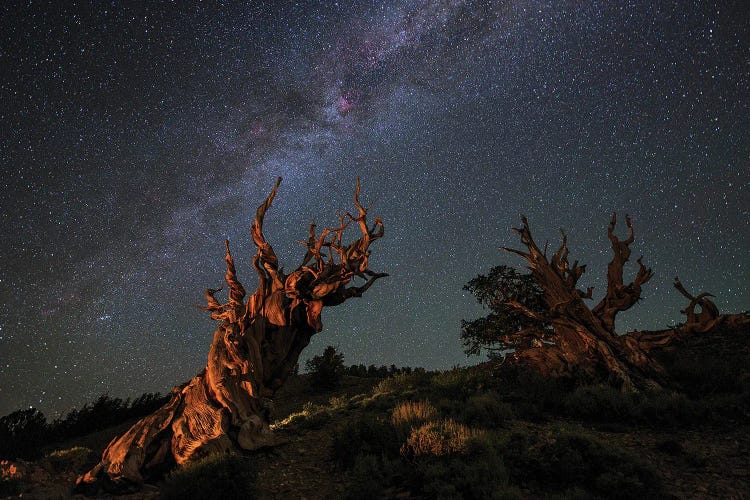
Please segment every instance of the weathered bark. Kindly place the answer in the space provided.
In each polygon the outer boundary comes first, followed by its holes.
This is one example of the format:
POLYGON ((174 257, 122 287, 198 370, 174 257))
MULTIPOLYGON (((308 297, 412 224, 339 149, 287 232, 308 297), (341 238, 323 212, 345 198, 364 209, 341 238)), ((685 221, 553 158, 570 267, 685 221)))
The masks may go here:
POLYGON ((551 258, 539 249, 532 237, 526 218, 522 216, 522 227, 515 229, 527 251, 501 247, 526 259, 532 274, 543 291, 547 315, 543 317, 518 303, 510 302, 511 306, 535 319, 550 323, 553 331, 530 328, 513 335, 524 342, 507 358, 514 362, 529 366, 547 376, 607 380, 627 390, 648 388, 668 384, 668 376, 653 355, 653 350, 667 347, 678 338, 697 333, 706 333, 719 326, 733 327, 748 324, 750 320, 743 314, 721 315, 705 293, 695 297, 687 293, 677 278, 674 286, 692 302, 685 311, 689 320, 679 328, 653 332, 632 332, 619 336, 615 330, 615 318, 618 312, 629 309, 641 298, 641 286, 650 280, 653 273, 638 259, 639 269, 633 282, 624 285, 623 269, 630 256, 634 235, 630 217, 625 217, 629 233, 628 238, 622 241, 615 235, 616 217, 614 213, 607 229, 613 252, 613 258, 608 267, 606 296, 594 307, 590 309, 583 300, 592 298, 592 288, 584 292, 575 286, 586 268, 577 261, 570 265, 568 259, 567 237, 563 234, 561 246, 551 258), (694 313, 695 306, 701 306, 701 314, 694 313))
POLYGON ((153 475, 174 464, 181 464, 217 452, 255 449, 274 444, 274 438, 269 427, 273 396, 291 374, 301 353, 313 335, 323 329, 320 317, 323 306, 337 305, 352 297, 359 297, 378 279, 388 275, 369 271, 370 243, 383 236, 383 223, 378 217, 370 228, 367 224, 367 211, 359 201, 360 186, 358 178, 354 196, 357 215, 339 214, 339 227, 326 229, 317 237, 315 222, 310 227, 306 254, 301 265, 289 275, 284 274, 272 247, 263 235, 263 222, 281 181, 280 177, 269 195, 258 209, 250 231, 257 250, 252 262, 260 282, 257 289, 246 301, 244 288, 237 277, 233 259, 226 241, 226 280, 229 290, 227 303, 222 304, 215 297, 216 289, 206 290, 207 310, 220 323, 214 334, 206 367, 190 381, 173 389, 171 400, 153 414, 140 420, 123 435, 112 440, 98 465, 77 480, 80 486, 102 483, 106 487, 121 489, 138 487, 146 477, 153 475), (342 244, 342 234, 352 221, 361 231, 360 238, 348 245, 342 244), (348 286, 356 275, 366 281, 362 286, 348 286))

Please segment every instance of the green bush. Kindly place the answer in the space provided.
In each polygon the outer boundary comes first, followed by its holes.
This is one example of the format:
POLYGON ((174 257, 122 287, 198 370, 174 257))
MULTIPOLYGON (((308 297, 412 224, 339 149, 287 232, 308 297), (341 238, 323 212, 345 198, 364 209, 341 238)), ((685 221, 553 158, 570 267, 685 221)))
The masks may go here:
POLYGON ((462 400, 475 393, 477 388, 475 378, 466 369, 456 368, 434 374, 430 381, 430 394, 440 397, 457 400, 462 400))
POLYGON ((609 385, 582 386, 565 396, 562 400, 562 410, 567 415, 590 420, 611 421, 621 422, 630 420, 638 417, 638 410, 639 400, 643 396, 633 393, 623 393, 619 390, 609 385))
POLYGON ((646 394, 644 398, 638 401, 638 406, 635 412, 635 418, 654 426, 662 426, 668 428, 693 423, 703 422, 711 411, 710 403, 692 400, 683 394, 665 391, 661 391, 646 394))
POLYGON ((332 443, 332 454, 334 459, 346 468, 352 468, 357 460, 358 455, 367 455, 392 457, 398 455, 400 443, 395 430, 390 424, 371 415, 366 415, 349 421, 335 433, 332 443))
POLYGON ((351 404, 350 399, 344 396, 333 396, 329 398, 329 410, 334 411, 345 410, 349 408, 351 404))
POLYGON ((318 429, 331 420, 331 415, 329 411, 326 407, 312 403, 308 401, 303 407, 301 414, 301 417, 298 422, 301 427, 311 429, 318 429))
POLYGON ((376 414, 383 414, 389 412, 400 399, 392 393, 385 393, 381 394, 375 394, 359 401, 359 406, 368 412, 376 414))
POLYGON ((460 417, 464 412, 466 407, 466 403, 460 400, 445 398, 444 397, 437 400, 435 404, 440 414, 450 417, 455 417, 461 419, 460 417))
POLYGON ((575 391, 561 395, 561 412, 568 416, 585 420, 604 423, 629 425, 636 424, 652 427, 670 427, 677 424, 682 425, 704 421, 711 411, 711 403, 706 401, 693 401, 683 394, 664 390, 641 393, 623 393, 616 389, 606 385, 578 387, 575 391))
POLYGON ((493 392, 488 392, 470 397, 463 406, 459 418, 466 423, 471 425, 492 428, 501 426, 506 422, 514 417, 514 413, 512 408, 509 404, 502 402, 497 394, 493 392))
POLYGON ((410 475, 412 491, 419 496, 428 498, 483 499, 503 499, 522 498, 519 491, 509 486, 509 477, 502 459, 499 441, 491 433, 481 433, 467 440, 463 454, 438 457, 428 456, 417 458, 413 464, 414 472, 410 475))
POLYGON ((515 415, 534 420, 542 420, 548 418, 549 414, 559 412, 564 402, 565 397, 570 393, 571 389, 566 382, 559 380, 550 380, 533 371, 518 367, 508 366, 500 374, 503 381, 503 395, 512 403, 515 415))
POLYGON ((47 459, 54 470, 59 472, 68 471, 80 472, 88 466, 94 466, 96 457, 92 450, 88 448, 77 446, 66 450, 58 450, 54 451, 48 455, 47 459))
POLYGON ((349 498, 363 499, 388 498, 403 496, 418 498, 462 499, 511 499, 522 498, 519 492, 508 485, 508 475, 503 464, 498 441, 484 434, 468 439, 464 447, 464 454, 456 454, 439 456, 424 455, 408 460, 398 457, 390 457, 380 453, 370 453, 357 455, 350 470, 349 498))
POLYGON ((454 392, 461 393, 463 388, 467 385, 468 375, 467 370, 455 367, 451 369, 435 373, 431 379, 430 384, 432 389, 441 390, 448 392, 454 392))
POLYGON ((172 499, 198 498, 207 500, 214 499, 249 499, 255 497, 256 470, 251 461, 245 457, 233 454, 225 455, 217 454, 189 464, 172 472, 167 478, 161 489, 161 498, 172 499))
POLYGON ((379 382, 373 389, 373 394, 375 395, 391 393, 402 394, 410 391, 414 391, 425 386, 429 383, 431 376, 423 371, 416 371, 411 373, 399 373, 388 377, 379 382))
POLYGON ((625 450, 599 440, 585 433, 561 430, 546 434, 513 434, 506 441, 503 455, 504 461, 513 480, 520 483, 535 483, 542 488, 561 492, 575 488, 584 488, 596 496, 605 496, 609 498, 658 498, 663 495, 657 473, 645 463, 625 450))
POLYGON ((424 498, 457 499, 519 499, 523 497, 518 490, 509 487, 507 475, 500 457, 496 454, 497 458, 486 461, 482 460, 472 460, 466 457, 458 456, 439 458, 432 458, 418 462, 414 467, 417 471, 412 477, 416 486, 411 490, 424 498))
POLYGON ((356 455, 349 477, 350 478, 347 498, 355 500, 366 500, 388 498, 388 490, 398 488, 404 481, 403 474, 406 470, 401 460, 388 458, 381 455, 365 454, 356 455))
POLYGON ((287 426, 291 425, 296 426, 302 429, 319 429, 331 420, 332 417, 328 407, 317 405, 310 401, 307 401, 300 412, 292 413, 283 420, 273 425, 272 428, 278 426, 287 426))
POLYGON ((719 394, 732 394, 741 393, 747 390, 746 381, 750 380, 750 352, 747 348, 747 336, 740 331, 731 332, 720 329, 707 336, 698 336, 688 339, 676 349, 660 353, 659 359, 673 379, 680 384, 682 390, 695 399, 719 394))

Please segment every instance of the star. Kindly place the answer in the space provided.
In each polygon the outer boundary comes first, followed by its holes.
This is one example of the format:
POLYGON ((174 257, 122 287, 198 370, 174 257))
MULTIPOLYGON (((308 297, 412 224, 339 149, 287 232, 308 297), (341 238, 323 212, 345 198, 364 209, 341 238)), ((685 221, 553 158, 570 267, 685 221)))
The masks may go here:
POLYGON ((467 281, 497 265, 523 266, 497 247, 514 244, 519 212, 526 214, 538 239, 556 241, 559 227, 567 229, 571 253, 588 266, 580 285, 602 295, 609 256, 606 229, 611 212, 630 213, 637 234, 633 249, 656 274, 644 289, 645 299, 618 319, 618 330, 657 329, 680 320, 684 301, 670 284, 676 274, 690 290, 712 292, 721 311, 742 312, 750 301, 750 234, 744 229, 750 212, 750 134, 747 9, 716 3, 510 2, 320 2, 290 9, 270 3, 226 2, 221 5, 120 5, 83 9, 75 5, 3 7, 0 159, 2 163, 0 301, 0 416, 33 404, 52 418, 105 392, 123 398, 169 389, 204 367, 215 323, 193 305, 203 303, 203 291, 223 282, 223 239, 231 240, 239 275, 249 290, 254 287, 249 223, 277 176, 285 177, 264 228, 286 269, 299 265, 310 220, 333 227, 337 210, 350 211, 355 177, 362 178, 362 200, 385 224, 385 237, 372 249, 371 268, 390 273, 359 300, 323 310, 324 329, 303 353, 300 364, 329 345, 338 346, 348 364, 415 366, 437 369, 481 361, 465 356, 459 339, 460 323, 486 314, 461 288, 467 281))

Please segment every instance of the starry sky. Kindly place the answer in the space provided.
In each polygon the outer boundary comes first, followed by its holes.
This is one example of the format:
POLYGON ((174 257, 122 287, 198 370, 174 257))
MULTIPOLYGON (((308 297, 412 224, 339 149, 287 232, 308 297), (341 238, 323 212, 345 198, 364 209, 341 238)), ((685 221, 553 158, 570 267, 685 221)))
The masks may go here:
POLYGON ((723 312, 750 310, 750 16, 743 2, 561 1, 330 1, 320 2, 1 2, 0 161, 0 415, 32 405, 53 416, 105 393, 121 397, 168 390, 203 368, 215 323, 194 305, 204 303, 203 289, 223 284, 223 239, 230 238, 240 278, 251 291, 255 286, 248 224, 278 175, 284 179, 264 230, 288 271, 299 265, 310 220, 334 226, 336 209, 350 210, 355 177, 362 177, 362 201, 385 222, 386 236, 372 246, 371 269, 391 273, 363 297, 323 311, 324 332, 314 338, 301 361, 336 344, 350 363, 411 365, 437 369, 480 361, 463 355, 459 321, 484 314, 461 285, 497 264, 522 266, 520 259, 497 249, 519 243, 511 228, 526 213, 538 243, 557 244, 560 227, 568 231, 571 256, 589 264, 580 285, 595 287, 594 300, 603 296, 609 251, 606 229, 612 211, 631 214, 637 235, 632 251, 656 271, 640 303, 618 318, 618 330, 657 329, 678 320, 685 301, 670 285, 677 273, 691 292, 712 291, 723 312))

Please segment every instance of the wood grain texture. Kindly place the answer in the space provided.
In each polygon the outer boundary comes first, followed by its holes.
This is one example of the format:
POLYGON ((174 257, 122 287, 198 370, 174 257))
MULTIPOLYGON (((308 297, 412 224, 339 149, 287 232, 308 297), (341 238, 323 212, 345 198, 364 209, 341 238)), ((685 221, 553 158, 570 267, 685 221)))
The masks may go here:
POLYGON ((170 401, 157 411, 134 424, 124 435, 114 438, 105 451, 99 464, 78 479, 79 490, 87 491, 101 487, 114 491, 137 489, 145 479, 170 467, 201 458, 211 453, 255 449, 274 444, 274 437, 269 426, 275 393, 285 382, 296 366, 300 355, 314 334, 322 330, 321 312, 324 306, 336 306, 353 297, 360 297, 374 282, 388 274, 372 272, 369 268, 370 245, 385 234, 380 217, 368 226, 367 209, 359 202, 360 182, 357 178, 354 199, 357 215, 339 213, 339 225, 335 228, 326 228, 318 236, 315 223, 310 225, 306 254, 300 266, 287 275, 283 272, 273 248, 263 235, 263 223, 281 182, 279 178, 269 195, 258 208, 250 231, 257 251, 253 258, 253 267, 258 277, 258 288, 246 301, 246 291, 238 278, 233 257, 226 241, 226 280, 229 301, 222 303, 216 297, 217 289, 206 289, 206 310, 219 324, 214 333, 206 367, 188 382, 173 389, 170 401), (344 232, 351 224, 359 230, 359 238, 349 244, 344 243, 344 232), (352 286, 354 276, 365 280, 362 286, 352 286))

